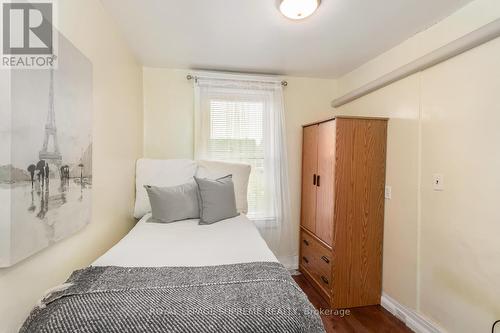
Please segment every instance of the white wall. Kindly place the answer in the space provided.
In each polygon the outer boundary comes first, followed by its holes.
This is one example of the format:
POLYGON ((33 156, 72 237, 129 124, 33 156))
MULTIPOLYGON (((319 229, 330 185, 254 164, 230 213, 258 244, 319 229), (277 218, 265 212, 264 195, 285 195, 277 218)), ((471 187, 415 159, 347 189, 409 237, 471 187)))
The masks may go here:
MULTIPOLYGON (((500 318, 500 245, 500 212, 497 208, 500 195, 500 153, 498 149, 500 116, 500 38, 468 52, 374 92, 335 110, 337 114, 389 116, 387 182, 392 188, 392 199, 386 201, 384 252, 384 291, 398 301, 425 316, 448 332, 488 332, 494 320, 500 318), (432 183, 434 173, 443 173, 445 178, 445 191, 433 191, 432 183)), ((442 44, 435 42, 454 38, 500 17, 500 1, 477 0, 435 26, 419 34, 340 79, 338 91, 346 92, 364 84, 431 50, 442 44)))
MULTIPOLYGON (((189 72, 184 70, 161 69, 155 68, 144 68, 143 72, 144 92, 144 152, 146 157, 153 158, 193 158, 194 136, 194 109, 193 82, 187 81, 186 76, 189 72)), ((302 140, 302 124, 326 118, 332 115, 332 110, 329 104, 336 89, 336 81, 332 80, 291 77, 285 77, 289 84, 284 90, 286 128, 292 213, 292 222, 294 226, 294 239, 298 239, 298 234, 300 215, 301 154, 302 140)))
POLYGON ((135 160, 142 155, 143 130, 142 115, 142 71, 117 32, 109 15, 103 9, 100 1, 96 0, 58 1, 59 15, 59 30, 83 53, 93 62, 93 101, 94 105, 93 124, 93 207, 91 224, 77 234, 56 244, 8 269, 0 269, 0 333, 16 332, 35 303, 43 295, 44 291, 64 281, 73 270, 86 266, 109 248, 130 229, 134 221, 131 217, 133 204, 134 190, 135 160))

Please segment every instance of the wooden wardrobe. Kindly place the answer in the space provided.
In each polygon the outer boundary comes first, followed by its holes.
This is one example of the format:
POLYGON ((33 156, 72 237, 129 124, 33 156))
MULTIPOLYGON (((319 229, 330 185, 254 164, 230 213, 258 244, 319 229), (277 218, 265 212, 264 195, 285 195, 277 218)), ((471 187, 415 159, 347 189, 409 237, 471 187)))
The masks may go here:
POLYGON ((345 308, 380 304, 382 281, 382 258, 384 211, 385 168, 386 154, 387 119, 336 116, 335 118, 303 126, 302 188, 299 269, 334 309, 345 308))

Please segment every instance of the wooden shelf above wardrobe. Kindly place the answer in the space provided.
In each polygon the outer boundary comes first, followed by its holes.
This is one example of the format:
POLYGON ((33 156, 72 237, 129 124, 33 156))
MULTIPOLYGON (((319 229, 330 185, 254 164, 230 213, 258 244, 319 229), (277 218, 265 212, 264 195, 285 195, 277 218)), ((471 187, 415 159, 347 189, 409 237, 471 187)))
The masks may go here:
POLYGON ((388 118, 378 118, 337 116, 333 118, 309 124, 303 126, 302 192, 301 211, 300 254, 299 267, 301 271, 330 304, 334 308, 344 308, 380 304, 382 280, 382 246, 383 240, 386 143, 388 118))

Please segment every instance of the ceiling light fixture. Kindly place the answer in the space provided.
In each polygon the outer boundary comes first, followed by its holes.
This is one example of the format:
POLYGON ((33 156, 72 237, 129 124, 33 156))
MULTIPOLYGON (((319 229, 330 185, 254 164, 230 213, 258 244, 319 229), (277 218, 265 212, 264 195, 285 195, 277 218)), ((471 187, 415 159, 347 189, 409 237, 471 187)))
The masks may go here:
POLYGON ((280 4, 279 8, 282 14, 288 18, 295 20, 303 19, 309 16, 314 13, 320 4, 320 0, 281 0, 281 4, 280 4))

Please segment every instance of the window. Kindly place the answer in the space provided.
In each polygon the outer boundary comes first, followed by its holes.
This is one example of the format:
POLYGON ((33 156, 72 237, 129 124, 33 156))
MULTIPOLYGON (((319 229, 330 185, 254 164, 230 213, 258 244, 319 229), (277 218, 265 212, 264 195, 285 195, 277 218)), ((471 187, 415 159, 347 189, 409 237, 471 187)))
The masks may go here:
POLYGON ((196 159, 218 160, 251 164, 252 169, 249 180, 248 195, 248 217, 253 220, 270 248, 281 261, 292 262, 296 252, 296 243, 292 236, 293 224, 291 220, 288 181, 283 93, 281 82, 274 78, 216 73, 207 73, 206 76, 196 78, 194 87, 195 105, 195 155, 196 159))
POLYGON ((280 156, 282 149, 276 147, 276 137, 281 136, 281 128, 275 118, 281 105, 281 85, 276 83, 248 81, 207 79, 197 81, 195 91, 197 126, 195 130, 196 138, 196 158, 203 159, 246 163, 252 166, 248 189, 248 217, 255 220, 264 221, 272 221, 276 219, 276 200, 277 193, 276 168, 280 168, 279 162, 283 160, 280 156))
POLYGON ((266 190, 265 146, 264 129, 264 101, 258 99, 250 100, 226 99, 218 97, 209 99, 209 134, 207 146, 207 152, 211 159, 240 162, 252 165, 252 171, 250 176, 248 193, 249 217, 260 219, 267 219, 271 210, 269 206, 268 192, 266 190))

